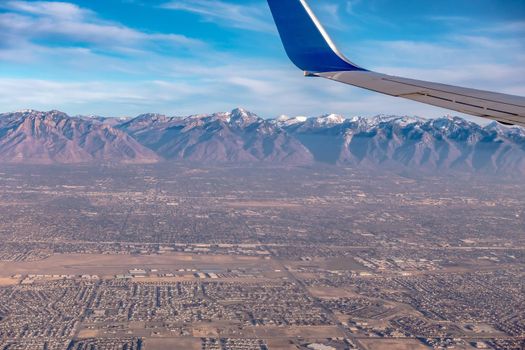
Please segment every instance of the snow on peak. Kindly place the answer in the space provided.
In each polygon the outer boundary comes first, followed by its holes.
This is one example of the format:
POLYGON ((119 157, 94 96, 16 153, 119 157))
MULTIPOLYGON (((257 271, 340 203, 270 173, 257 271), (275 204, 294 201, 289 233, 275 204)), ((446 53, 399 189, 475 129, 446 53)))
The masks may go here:
POLYGON ((255 114, 248 111, 242 108, 237 108, 231 111, 231 113, 232 118, 234 117, 238 118, 247 119, 253 118, 257 118, 257 116, 255 114))
POLYGON ((320 118, 327 122, 335 123, 339 124, 344 122, 345 120, 345 118, 343 116, 335 114, 330 114, 323 116, 320 118))
POLYGON ((285 115, 281 116, 275 120, 278 125, 280 126, 284 126, 284 127, 302 123, 306 122, 308 118, 304 116, 298 116, 291 118, 285 115))
POLYGON ((317 126, 328 126, 342 124, 346 119, 342 116, 334 114, 328 114, 320 117, 314 118, 312 120, 312 124, 316 125, 317 126))
POLYGON ((277 122, 285 122, 289 120, 291 120, 289 119, 291 118, 286 115, 281 115, 274 120, 277 122))
POLYGON ((354 117, 350 120, 353 122, 356 122, 370 128, 375 127, 383 123, 388 123, 397 125, 403 127, 412 124, 420 122, 425 122, 426 120, 422 118, 416 117, 405 116, 387 115, 382 114, 372 117, 354 117))
POLYGON ((14 113, 18 113, 26 114, 32 113, 39 113, 39 111, 32 109, 21 109, 23 110, 19 110, 14 113))

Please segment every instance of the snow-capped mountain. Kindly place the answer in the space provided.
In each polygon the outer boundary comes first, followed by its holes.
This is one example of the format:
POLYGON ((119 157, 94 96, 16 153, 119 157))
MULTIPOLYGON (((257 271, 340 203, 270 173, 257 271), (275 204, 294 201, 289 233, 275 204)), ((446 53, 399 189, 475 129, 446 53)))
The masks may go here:
POLYGON ((285 162, 293 164, 313 163, 313 158, 309 151, 298 141, 271 120, 266 120, 242 109, 236 109, 228 113, 217 113, 209 115, 196 115, 183 118, 177 118, 161 117, 163 122, 159 122, 159 117, 144 120, 144 116, 140 116, 117 127, 128 133, 141 143, 166 159, 197 161, 202 162, 285 162))
POLYGON ((170 117, 158 114, 144 114, 132 119, 114 120, 98 117, 69 117, 62 113, 28 111, 0 115, 0 160, 12 162, 61 161, 66 162, 70 159, 97 161, 101 159, 150 160, 160 158, 165 161, 224 162, 257 162, 294 165, 320 163, 349 166, 372 167, 380 166, 414 168, 426 170, 456 170, 492 174, 525 175, 525 131, 518 127, 509 127, 494 123, 483 126, 455 117, 427 120, 415 117, 379 116, 372 118, 354 117, 347 119, 342 116, 331 114, 313 118, 281 116, 275 119, 262 119, 255 114, 239 108, 229 112, 181 117, 170 117))

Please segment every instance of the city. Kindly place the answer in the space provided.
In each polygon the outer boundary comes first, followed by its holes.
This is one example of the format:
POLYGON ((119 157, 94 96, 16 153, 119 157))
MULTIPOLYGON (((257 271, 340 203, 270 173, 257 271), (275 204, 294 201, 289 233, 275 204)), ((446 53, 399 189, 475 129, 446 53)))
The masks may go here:
POLYGON ((519 182, 448 174, 425 175, 385 173, 375 174, 344 167, 285 167, 195 166, 167 164, 146 166, 42 166, 2 165, 0 172, 0 232, 2 243, 0 254, 0 349, 405 349, 523 349, 525 336, 525 238, 522 231, 525 226, 524 188, 519 182))

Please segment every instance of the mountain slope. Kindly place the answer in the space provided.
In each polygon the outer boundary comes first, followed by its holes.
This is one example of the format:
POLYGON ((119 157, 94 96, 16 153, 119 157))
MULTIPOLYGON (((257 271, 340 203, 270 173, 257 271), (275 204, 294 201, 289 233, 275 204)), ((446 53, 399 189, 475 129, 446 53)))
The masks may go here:
POLYGON ((241 109, 236 109, 229 113, 217 113, 210 115, 197 115, 184 118, 171 118, 161 115, 154 114, 142 115, 130 121, 120 124, 118 128, 129 133, 142 144, 157 152, 161 156, 167 159, 196 161, 201 162, 270 162, 294 164, 303 164, 313 162, 313 158, 309 151, 298 141, 273 122, 258 117, 254 114, 241 109))
POLYGON ((47 112, 28 111, 0 114, 0 161, 10 163, 32 163, 47 164, 58 163, 63 164, 97 162, 139 163, 149 163, 158 161, 159 157, 155 153, 141 145, 127 134, 110 126, 79 118, 72 118, 63 113, 56 111, 47 112))
POLYGON ((486 127, 458 118, 444 118, 432 120, 402 117, 380 117, 373 118, 357 118, 329 123, 324 122, 317 117, 305 121, 281 125, 287 132, 296 137, 314 154, 316 161, 329 163, 359 166, 377 166, 382 165, 411 167, 428 170, 441 169, 448 169, 490 173, 508 173, 525 174, 525 136, 523 129, 502 127, 494 122, 486 127))

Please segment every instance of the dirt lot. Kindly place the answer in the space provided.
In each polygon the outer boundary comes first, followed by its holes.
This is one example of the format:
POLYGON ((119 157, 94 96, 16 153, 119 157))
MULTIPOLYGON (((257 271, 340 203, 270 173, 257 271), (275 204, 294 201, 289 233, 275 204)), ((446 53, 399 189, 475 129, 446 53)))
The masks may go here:
MULTIPOLYGON (((252 328, 253 332, 257 337, 265 339, 286 338, 300 337, 309 338, 319 338, 342 337, 345 335, 335 326, 306 326, 302 327, 298 326, 296 327, 256 327, 252 328)), ((249 331, 249 327, 244 330, 249 331)))
POLYGON ((426 350, 431 349, 420 342, 414 339, 360 339, 360 343, 366 347, 366 350, 426 350))
POLYGON ((8 277, 6 278, 0 278, 0 286, 9 286, 18 284, 20 281, 20 279, 16 278, 12 278, 8 277))
POLYGON ((149 350, 164 350, 168 349, 177 350, 201 350, 201 343, 200 339, 196 338, 147 338, 145 341, 145 347, 149 350))
POLYGON ((290 340, 284 339, 268 339, 267 342, 268 345, 271 350, 294 350, 298 349, 298 347, 290 342, 290 340))
POLYGON ((313 296, 324 299, 333 299, 349 297, 356 297, 356 294, 348 288, 342 288, 322 287, 312 287, 307 289, 313 296))
POLYGON ((125 273, 134 268, 156 268, 159 272, 166 271, 172 272, 177 269, 213 269, 220 267, 225 269, 246 268, 266 268, 273 270, 279 267, 273 261, 258 257, 215 255, 203 255, 178 253, 158 255, 114 255, 92 254, 57 254, 39 261, 23 262, 0 262, 0 277, 8 277, 15 274, 95 274, 106 276, 125 273))

